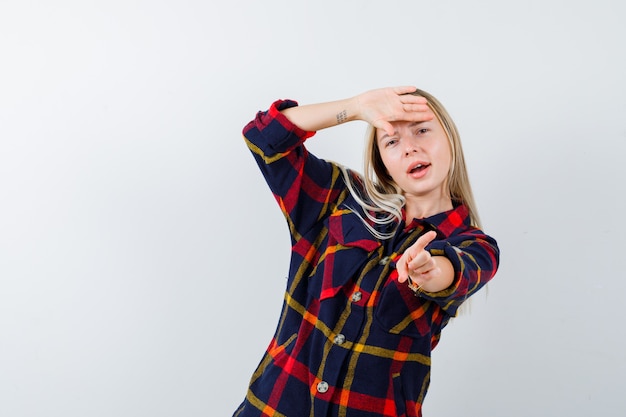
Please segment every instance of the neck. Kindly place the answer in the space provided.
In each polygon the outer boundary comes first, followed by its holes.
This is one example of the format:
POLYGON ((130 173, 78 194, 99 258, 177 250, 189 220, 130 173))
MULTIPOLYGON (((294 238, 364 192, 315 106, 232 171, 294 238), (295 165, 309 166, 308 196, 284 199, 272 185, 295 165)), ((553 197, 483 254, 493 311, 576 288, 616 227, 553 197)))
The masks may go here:
POLYGON ((448 197, 442 197, 434 200, 432 198, 422 198, 415 196, 406 196, 406 202, 405 206, 406 220, 408 222, 415 218, 420 219, 426 218, 452 209, 453 207, 452 200, 448 197))

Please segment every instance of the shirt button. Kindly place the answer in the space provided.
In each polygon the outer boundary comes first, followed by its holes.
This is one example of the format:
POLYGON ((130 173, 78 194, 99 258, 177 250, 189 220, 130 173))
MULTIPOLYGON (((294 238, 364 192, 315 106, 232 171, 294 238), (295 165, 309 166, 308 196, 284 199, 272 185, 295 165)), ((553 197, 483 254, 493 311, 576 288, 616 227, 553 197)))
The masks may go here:
POLYGON ((359 291, 357 291, 352 294, 351 299, 353 302, 357 302, 361 300, 362 298, 362 293, 359 291))
POLYGON ((339 334, 335 336, 334 340, 334 344, 338 345, 342 345, 346 340, 346 338, 343 334, 339 334))
POLYGON ((317 391, 320 393, 324 393, 328 391, 329 387, 328 383, 324 381, 322 381, 317 384, 317 391))
POLYGON ((379 265, 385 265, 389 262, 390 258, 389 256, 386 256, 379 261, 379 265))

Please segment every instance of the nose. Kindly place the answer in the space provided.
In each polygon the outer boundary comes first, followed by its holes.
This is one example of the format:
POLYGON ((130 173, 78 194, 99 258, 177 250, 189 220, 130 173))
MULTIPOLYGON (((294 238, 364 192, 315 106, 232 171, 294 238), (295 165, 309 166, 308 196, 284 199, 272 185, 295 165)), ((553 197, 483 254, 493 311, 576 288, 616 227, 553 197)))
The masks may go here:
POLYGON ((408 156, 414 153, 417 153, 418 151, 417 146, 412 142, 414 141, 408 141, 405 151, 405 156, 408 156))

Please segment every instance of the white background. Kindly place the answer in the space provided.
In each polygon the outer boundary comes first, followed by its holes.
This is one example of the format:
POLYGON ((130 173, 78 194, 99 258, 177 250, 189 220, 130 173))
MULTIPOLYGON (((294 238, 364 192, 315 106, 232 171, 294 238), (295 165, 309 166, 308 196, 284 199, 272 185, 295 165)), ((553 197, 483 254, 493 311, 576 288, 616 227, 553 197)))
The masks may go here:
MULTIPOLYGON (((243 125, 277 98, 292 98, 304 103, 338 99, 381 86, 413 84, 434 94, 445 104, 459 126, 485 231, 498 239, 502 252, 501 269, 487 291, 474 296, 471 311, 448 326, 434 354, 432 385, 425 403, 425 416, 572 416, 625 416, 626 335, 624 330, 626 170, 623 160, 626 138, 626 7, 623 1, 371 1, 218 1, 184 0, 34 1, 0 0, 0 415, 4 417, 57 416, 230 416, 244 396, 247 383, 274 331, 280 307, 289 254, 287 226, 240 136, 243 125)), ((309 143, 315 154, 361 169, 363 124, 354 123, 318 133, 309 143)))

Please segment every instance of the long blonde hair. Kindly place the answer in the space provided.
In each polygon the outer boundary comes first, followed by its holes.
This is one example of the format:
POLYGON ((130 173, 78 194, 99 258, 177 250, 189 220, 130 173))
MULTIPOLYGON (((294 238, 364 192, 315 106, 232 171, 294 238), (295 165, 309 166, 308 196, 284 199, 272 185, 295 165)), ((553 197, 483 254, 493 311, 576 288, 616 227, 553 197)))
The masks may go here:
MULTIPOLYGON (((389 175, 380 155, 376 138, 376 129, 370 125, 366 133, 366 143, 364 157, 364 170, 363 183, 365 195, 361 195, 354 183, 354 178, 349 175, 347 169, 342 167, 344 177, 352 195, 363 208, 368 220, 375 224, 387 224, 402 221, 402 209, 405 203, 405 199, 400 188, 389 175)), ((449 141, 451 152, 451 165, 448 173, 447 184, 449 195, 454 202, 463 204, 468 208, 471 225, 480 229, 481 225, 467 171, 459 133, 453 120, 443 105, 432 95, 420 89, 410 94, 421 96, 427 99, 428 105, 443 128, 449 141)), ((377 237, 383 239, 391 237, 395 231, 388 233, 380 233, 364 219, 366 226, 377 237)))

